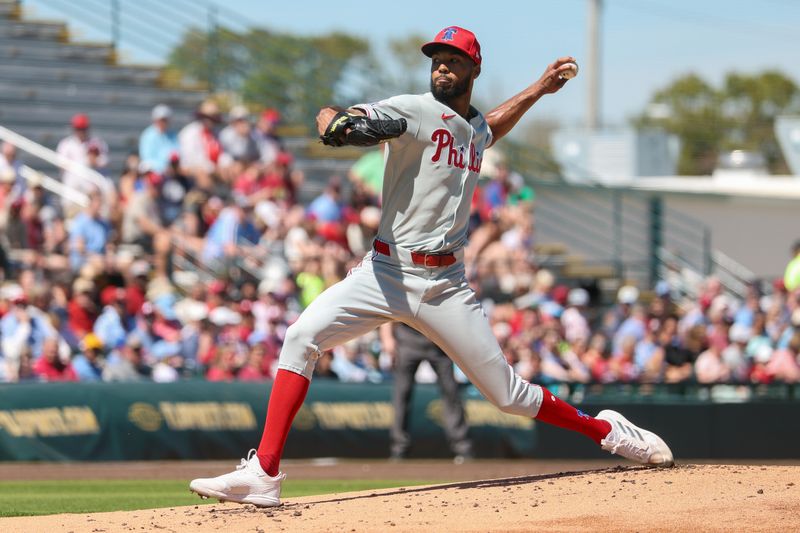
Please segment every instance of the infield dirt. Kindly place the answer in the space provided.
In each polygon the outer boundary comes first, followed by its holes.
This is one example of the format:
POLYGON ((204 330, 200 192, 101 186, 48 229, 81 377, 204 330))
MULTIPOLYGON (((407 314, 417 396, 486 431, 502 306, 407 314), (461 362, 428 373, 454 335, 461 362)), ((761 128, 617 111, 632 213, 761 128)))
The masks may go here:
POLYGON ((110 533, 148 531, 200 532, 249 531, 425 532, 454 531, 485 532, 494 531, 793 531, 798 527, 800 512, 800 466, 717 465, 683 465, 670 469, 627 467, 460 482, 438 485, 286 499, 281 507, 271 509, 225 504, 139 511, 0 519, 0 530, 19 532, 61 531, 110 533))

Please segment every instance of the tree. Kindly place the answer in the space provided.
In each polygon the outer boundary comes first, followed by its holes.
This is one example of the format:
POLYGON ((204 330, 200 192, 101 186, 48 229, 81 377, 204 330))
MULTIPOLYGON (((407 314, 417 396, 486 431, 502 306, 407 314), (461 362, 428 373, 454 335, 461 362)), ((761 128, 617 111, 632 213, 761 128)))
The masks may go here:
POLYGON ((245 102, 257 107, 278 107, 289 122, 312 124, 319 107, 345 97, 359 100, 360 94, 345 94, 348 85, 341 83, 345 76, 355 76, 369 54, 369 45, 365 40, 336 32, 320 36, 306 37, 260 29, 252 29, 245 33, 238 33, 225 28, 220 28, 211 36, 201 30, 191 29, 169 56, 170 66, 181 72, 189 79, 208 84, 215 90, 239 93, 245 102))
POLYGON ((755 150, 764 154, 772 173, 786 173, 786 166, 774 135, 773 124, 778 115, 799 110, 800 92, 796 84, 784 74, 774 71, 768 71, 755 75, 728 73, 722 88, 716 89, 696 75, 690 74, 677 79, 667 87, 656 92, 651 101, 650 110, 633 120, 639 128, 659 127, 678 136, 682 145, 678 167, 679 173, 688 175, 709 174, 714 170, 719 152, 735 149, 755 150), (652 113, 652 109, 659 109, 658 113, 652 113))

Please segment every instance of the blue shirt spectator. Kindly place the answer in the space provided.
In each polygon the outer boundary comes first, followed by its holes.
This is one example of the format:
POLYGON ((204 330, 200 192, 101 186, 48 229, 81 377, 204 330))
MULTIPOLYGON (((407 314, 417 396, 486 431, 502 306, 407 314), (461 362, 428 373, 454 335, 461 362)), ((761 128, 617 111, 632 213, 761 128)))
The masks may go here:
POLYGON ((330 179, 328 185, 323 193, 310 203, 307 212, 315 218, 319 222, 336 222, 342 219, 341 189, 338 178, 335 177, 330 179))
POLYGON ((94 332, 106 347, 117 348, 125 344, 127 334, 118 310, 113 306, 110 305, 105 307, 103 311, 96 321, 94 327, 94 332))
POLYGON ((89 195, 89 206, 75 217, 70 225, 69 234, 70 263, 73 270, 78 270, 85 262, 88 255, 104 254, 110 233, 110 224, 100 216, 101 197, 99 193, 94 192, 89 195))
POLYGON ((49 337, 57 337, 58 333, 50 322, 44 312, 35 307, 27 305, 24 297, 20 296, 14 303, 14 307, 0 319, 0 337, 2 341, 2 353, 9 359, 19 360, 24 350, 28 348, 35 359, 41 354, 44 340, 49 337))
POLYGON ((102 341, 94 333, 89 333, 83 339, 80 346, 82 353, 74 356, 71 362, 73 368, 80 381, 99 381, 102 379, 101 352, 103 345, 102 341))
POLYGON ((231 246, 253 244, 257 243, 260 237, 258 232, 245 215, 243 208, 239 206, 234 206, 223 209, 208 231, 203 254, 204 261, 212 261, 220 259, 225 255, 227 249, 231 246))
POLYGON ((154 108, 151 115, 153 123, 144 130, 140 136, 139 143, 139 155, 142 166, 160 174, 164 172, 168 166, 172 155, 179 152, 179 146, 177 134, 174 130, 169 129, 169 121, 173 112, 168 106, 161 104, 154 108))

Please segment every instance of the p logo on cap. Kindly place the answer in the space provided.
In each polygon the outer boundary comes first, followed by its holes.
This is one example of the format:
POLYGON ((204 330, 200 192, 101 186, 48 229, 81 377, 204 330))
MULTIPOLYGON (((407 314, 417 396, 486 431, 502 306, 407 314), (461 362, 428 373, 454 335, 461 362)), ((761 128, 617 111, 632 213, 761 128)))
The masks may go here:
POLYGON ((467 55, 477 65, 481 65, 481 59, 480 45, 474 34, 470 31, 457 26, 449 26, 440 31, 436 36, 434 40, 423 45, 421 49, 426 56, 431 57, 436 46, 444 45, 455 48, 467 55))

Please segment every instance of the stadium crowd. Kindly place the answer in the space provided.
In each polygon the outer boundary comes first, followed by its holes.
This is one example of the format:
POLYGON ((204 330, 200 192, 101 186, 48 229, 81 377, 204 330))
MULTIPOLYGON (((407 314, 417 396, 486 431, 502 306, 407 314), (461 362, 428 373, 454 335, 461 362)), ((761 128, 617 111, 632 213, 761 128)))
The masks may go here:
MULTIPOLYGON (((317 295, 342 278, 370 249, 379 221, 383 155, 380 149, 366 152, 345 176, 331 176, 323 191, 306 206, 298 201, 305 179, 276 131, 281 113, 269 108, 255 117, 238 105, 224 115, 213 101, 200 105, 195 120, 176 131, 168 105, 153 108, 151 125, 142 132, 138 152, 129 155, 122 175, 108 175, 108 146, 91 133, 91 118, 82 113, 72 118, 73 133, 58 144, 57 152, 108 177, 108 187, 96 186, 79 171, 63 172, 60 182, 82 198, 74 202, 45 188, 41 177, 22 178, 16 147, 3 144, 0 165, 0 382, 174 380, 194 378, 213 380, 268 380, 274 375, 285 330, 317 295)), ((702 280, 688 292, 673 280, 662 280, 654 287, 621 286, 612 306, 601 306, 597 292, 564 284, 534 253, 534 192, 498 158, 473 199, 470 244, 466 252, 469 279, 483 304, 509 363, 528 381, 541 382, 800 382, 800 253, 768 295, 753 284, 743 299, 729 295, 715 277, 702 280)), ((315 375, 350 382, 391 380, 392 360, 375 332, 322 354, 315 375)), ((435 375, 423 366, 416 378, 433 382, 435 375)))

